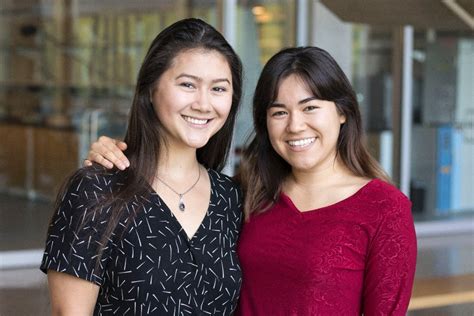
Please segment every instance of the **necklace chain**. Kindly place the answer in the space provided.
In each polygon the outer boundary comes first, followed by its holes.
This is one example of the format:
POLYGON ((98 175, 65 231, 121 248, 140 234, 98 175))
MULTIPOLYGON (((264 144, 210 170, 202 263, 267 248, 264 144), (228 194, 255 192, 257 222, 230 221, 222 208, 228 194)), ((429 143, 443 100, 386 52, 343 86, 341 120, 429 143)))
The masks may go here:
POLYGON ((173 192, 178 195, 179 199, 178 207, 180 210, 180 211, 184 212, 186 207, 184 201, 184 195, 191 191, 197 184, 199 182, 201 174, 201 170, 199 166, 198 171, 198 175, 197 179, 185 192, 181 193, 178 192, 169 185, 159 177, 157 176, 155 176, 157 180, 158 180, 162 183, 173 192))

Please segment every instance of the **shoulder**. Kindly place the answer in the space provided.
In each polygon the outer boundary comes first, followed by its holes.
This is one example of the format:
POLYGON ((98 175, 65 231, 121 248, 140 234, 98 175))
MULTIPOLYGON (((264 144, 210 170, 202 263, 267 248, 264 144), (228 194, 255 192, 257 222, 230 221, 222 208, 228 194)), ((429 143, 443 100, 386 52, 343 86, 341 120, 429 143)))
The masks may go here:
POLYGON ((370 194, 375 200, 385 200, 389 199, 392 200, 396 200, 409 201, 408 197, 392 184, 380 179, 372 179, 367 185, 367 190, 370 194))
POLYGON ((221 198, 222 198, 229 203, 236 206, 240 210, 243 197, 241 189, 238 183, 230 177, 224 174, 214 170, 210 169, 208 171, 211 182, 211 189, 221 198))
POLYGON ((94 164, 93 166, 85 167, 79 169, 66 181, 66 185, 69 191, 95 191, 99 193, 104 192, 109 192, 114 187, 123 185, 125 178, 123 172, 116 170, 109 170, 101 166, 94 164))
POLYGON ((364 196, 370 206, 378 212, 396 214, 411 217, 411 202, 408 197, 393 185, 385 181, 378 179, 372 179, 364 188, 364 196))
POLYGON ((240 187, 237 182, 230 177, 224 174, 209 168, 208 172, 211 180, 212 185, 225 188, 225 189, 230 190, 239 190, 240 192, 240 187))
POLYGON ((66 179, 58 193, 55 208, 68 209, 72 211, 82 207, 90 208, 97 205, 120 190, 124 183, 124 175, 121 171, 113 170, 109 170, 97 165, 81 168, 77 170, 70 176, 66 179))

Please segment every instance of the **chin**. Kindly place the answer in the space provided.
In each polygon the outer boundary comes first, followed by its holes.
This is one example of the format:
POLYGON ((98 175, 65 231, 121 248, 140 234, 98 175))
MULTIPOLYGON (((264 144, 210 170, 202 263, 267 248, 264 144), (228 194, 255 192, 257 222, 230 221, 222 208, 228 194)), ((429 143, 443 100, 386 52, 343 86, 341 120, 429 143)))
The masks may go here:
POLYGON ((198 140, 188 141, 187 143, 189 147, 198 149, 203 147, 208 143, 209 139, 204 139, 206 140, 198 140))
POLYGON ((314 167, 315 166, 301 165, 295 164, 297 165, 292 165, 292 170, 301 171, 309 171, 313 169, 314 167))
POLYGON ((292 168, 292 169, 296 170, 307 171, 314 169, 316 166, 317 168, 318 163, 313 161, 309 162, 305 161, 291 161, 289 162, 288 162, 292 168))

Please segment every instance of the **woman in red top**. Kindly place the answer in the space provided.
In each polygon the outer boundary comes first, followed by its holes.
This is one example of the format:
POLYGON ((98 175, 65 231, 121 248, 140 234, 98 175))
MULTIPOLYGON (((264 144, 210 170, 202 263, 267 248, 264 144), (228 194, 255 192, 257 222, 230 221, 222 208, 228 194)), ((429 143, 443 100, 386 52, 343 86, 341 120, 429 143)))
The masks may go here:
POLYGON ((240 236, 238 250, 243 276, 243 281, 237 315, 405 315, 411 294, 416 261, 416 239, 409 200, 388 182, 388 178, 364 146, 361 118, 355 94, 347 78, 332 57, 321 48, 308 47, 285 49, 271 58, 264 68, 258 82, 253 102, 255 135, 245 154, 240 175, 245 195, 246 222, 240 236))
MULTIPOLYGON (((389 182, 388 178, 368 152, 364 144, 361 119, 355 94, 347 78, 332 57, 322 49, 311 47, 285 49, 271 58, 262 71, 255 93, 253 106, 255 135, 245 152, 239 177, 246 195, 245 202, 246 222, 243 226, 238 249, 243 278, 238 315, 405 315, 411 294, 416 261, 416 239, 409 200, 389 182)), ((113 155, 109 149, 112 140, 103 138, 100 147, 97 143, 92 156, 99 160, 113 155)), ((121 159, 125 159, 119 154, 114 154, 121 159)))

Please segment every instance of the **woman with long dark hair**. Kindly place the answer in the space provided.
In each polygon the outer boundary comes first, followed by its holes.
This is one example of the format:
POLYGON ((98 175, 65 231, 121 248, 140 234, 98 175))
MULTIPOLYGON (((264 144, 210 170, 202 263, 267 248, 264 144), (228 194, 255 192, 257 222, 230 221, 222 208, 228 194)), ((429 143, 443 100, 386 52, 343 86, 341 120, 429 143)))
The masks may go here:
POLYGON ((241 274, 236 254, 236 244, 240 229, 241 215, 241 196, 239 187, 229 178, 219 172, 223 167, 230 147, 235 119, 241 96, 241 62, 223 36, 207 23, 197 19, 186 19, 175 23, 164 30, 153 40, 139 72, 125 140, 128 146, 125 152, 130 162, 129 168, 123 171, 116 169, 110 170, 94 165, 79 170, 69 178, 58 198, 49 230, 41 269, 48 274, 52 310, 54 315, 150 314, 229 315, 234 311, 239 293, 241 274))
POLYGON ((244 278, 237 315, 405 315, 410 299, 416 262, 416 241, 410 201, 390 183, 389 179, 369 153, 364 145, 361 118, 355 94, 348 80, 334 59, 324 50, 314 47, 284 49, 271 58, 263 69, 256 88, 253 105, 255 135, 244 154, 240 177, 245 196, 244 210, 247 221, 243 227, 237 248, 244 278))
MULTIPOLYGON (((345 75, 333 58, 324 50, 314 47, 284 49, 270 59, 263 69, 254 94, 253 109, 255 134, 244 153, 238 177, 245 195, 244 209, 246 219, 239 239, 238 250, 243 276, 241 295, 236 315, 405 315, 410 299, 416 262, 416 239, 409 199, 392 185, 388 177, 368 152, 365 145, 360 112, 354 91, 345 75)), ((94 145, 89 158, 98 157, 111 161, 117 159, 126 160, 117 148, 115 154, 107 148, 115 148, 113 139, 104 138, 94 145)))

